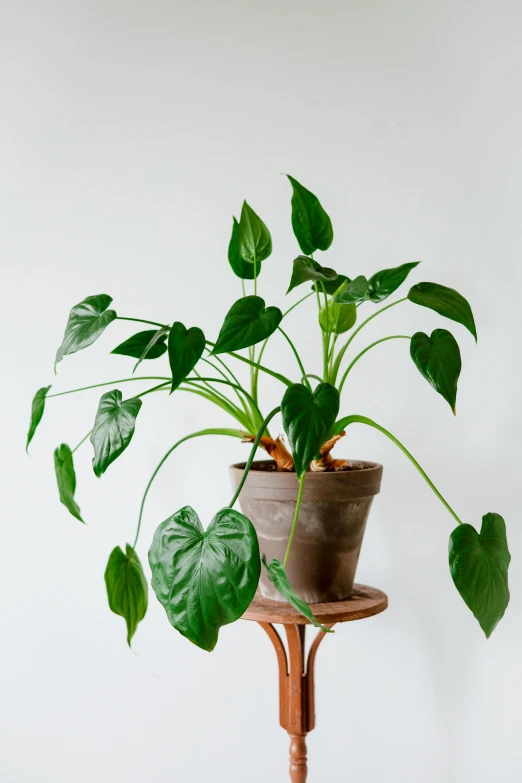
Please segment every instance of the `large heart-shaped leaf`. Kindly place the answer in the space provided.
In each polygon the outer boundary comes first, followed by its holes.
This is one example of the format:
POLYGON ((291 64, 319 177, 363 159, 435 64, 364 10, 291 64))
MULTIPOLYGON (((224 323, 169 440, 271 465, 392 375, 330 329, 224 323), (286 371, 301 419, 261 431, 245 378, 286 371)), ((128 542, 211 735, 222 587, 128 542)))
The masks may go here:
POLYGON ((74 494, 76 489, 76 477, 74 468, 72 451, 67 444, 61 444, 54 452, 54 464, 59 493, 60 500, 73 516, 81 522, 84 522, 81 516, 80 509, 74 498, 74 494))
POLYGON ((303 283, 309 281, 330 281, 337 280, 338 276, 336 272, 330 268, 324 267, 314 260, 305 256, 298 256, 293 263, 293 269, 290 283, 287 294, 292 290, 303 283))
POLYGON ((258 265, 270 255, 272 251, 272 242, 270 233, 264 223, 249 205, 244 201, 241 213, 238 230, 238 248, 240 257, 246 262, 256 266, 256 277, 258 270, 258 265))
POLYGON ((324 251, 329 248, 333 240, 333 230, 331 220, 321 205, 317 197, 291 176, 287 175, 293 190, 291 202, 292 210, 292 227, 302 252, 307 255, 313 253, 318 249, 324 251))
POLYGON ((250 521, 243 514, 226 507, 216 514, 207 530, 203 530, 199 517, 191 506, 185 506, 157 527, 149 553, 149 561, 152 571, 152 586, 172 625, 189 640, 209 652, 215 647, 221 626, 234 622, 245 612, 253 598, 258 584, 260 572, 260 557, 257 535, 250 521))
POLYGON ((442 395, 449 404, 455 415, 456 409, 457 384, 462 365, 459 347, 454 337, 449 331, 442 329, 437 329, 432 332, 431 337, 419 331, 412 336, 410 344, 410 356, 421 373, 437 392, 442 395))
POLYGON ((466 524, 459 525, 451 534, 449 544, 449 561, 451 574, 456 587, 467 605, 474 614, 486 636, 489 637, 504 614, 510 599, 508 584, 508 569, 511 557, 508 548, 504 518, 495 513, 489 513, 483 516, 480 535, 472 525, 466 524))
POLYGON ((161 327, 153 333, 135 365, 133 369, 133 375, 142 361, 149 358, 155 358, 152 354, 161 349, 161 353, 158 355, 162 355, 167 349, 164 342, 170 330, 170 326, 166 325, 161 327))
POLYGON ((177 389, 193 369, 201 357, 205 346, 205 337, 203 331, 198 327, 192 327, 188 329, 180 322, 175 322, 170 330, 168 341, 168 350, 170 367, 172 374, 172 380, 171 393, 177 389))
POLYGON ((320 383, 313 393, 306 387, 300 384, 292 384, 285 393, 281 405, 283 423, 292 451, 297 477, 301 478, 307 470, 311 461, 319 455, 320 447, 329 439, 339 408, 339 393, 335 387, 327 383, 320 383))
POLYGON ((121 391, 116 389, 102 395, 99 404, 92 433, 90 439, 94 447, 93 470, 98 478, 103 474, 111 463, 115 461, 128 446, 134 434, 136 418, 142 405, 142 400, 138 398, 133 398, 123 401, 121 391))
POLYGON ((356 321, 357 317, 357 310, 355 304, 340 304, 334 301, 329 300, 327 304, 322 307, 319 314, 319 323, 323 332, 328 332, 336 334, 341 334, 352 328, 356 321))
POLYGON ((368 281, 369 287, 369 298, 376 303, 384 300, 397 290, 407 277, 411 270, 415 268, 420 262, 408 262, 397 267, 383 270, 373 275, 368 281))
POLYGON ((127 642, 129 646, 139 623, 145 616, 148 604, 148 587, 141 563, 133 547, 127 544, 125 554, 119 546, 114 548, 110 555, 104 575, 107 591, 109 606, 114 613, 124 618, 127 626, 127 642))
POLYGON ((32 401, 30 423, 26 443, 26 450, 27 452, 30 443, 43 416, 47 394, 51 387, 51 386, 40 388, 36 393, 32 401))
POLYGON ((139 359, 141 361, 145 359, 155 359, 160 357, 167 351, 166 340, 168 328, 162 327, 157 330, 146 330, 138 332, 126 340, 110 352, 113 354, 124 355, 139 359))
POLYGON ((361 275, 350 281, 341 293, 337 294, 334 298, 334 302, 342 304, 357 303, 369 300, 369 286, 367 278, 361 275))
POLYGON ((240 278, 244 280, 251 280, 258 277, 262 267, 261 261, 257 259, 255 269, 253 263, 249 263, 241 257, 239 247, 239 224, 235 217, 233 217, 233 228, 228 250, 228 259, 233 272, 240 278))
POLYGON ((114 310, 107 310, 113 298, 105 294, 88 297, 71 309, 63 340, 61 345, 56 354, 55 366, 62 360, 65 355, 71 354, 87 347, 97 340, 109 324, 118 317, 114 310))
POLYGON ((265 308, 265 301, 259 296, 246 296, 235 302, 227 314, 212 353, 216 354, 234 351, 254 345, 269 337, 277 328, 283 317, 279 308, 275 307, 265 308))
POLYGON ((467 300, 455 290, 438 284, 427 282, 422 282, 412 287, 408 294, 408 299, 414 303, 432 309, 441 315, 464 325, 477 340, 477 334, 474 319, 471 308, 467 300))
POLYGON ((270 580, 274 585, 278 591, 293 607, 310 621, 313 625, 326 633, 333 632, 317 621, 312 612, 308 604, 302 599, 298 597, 289 581, 284 568, 281 562, 274 558, 270 564, 267 563, 266 555, 262 554, 262 562, 264 567, 270 580))

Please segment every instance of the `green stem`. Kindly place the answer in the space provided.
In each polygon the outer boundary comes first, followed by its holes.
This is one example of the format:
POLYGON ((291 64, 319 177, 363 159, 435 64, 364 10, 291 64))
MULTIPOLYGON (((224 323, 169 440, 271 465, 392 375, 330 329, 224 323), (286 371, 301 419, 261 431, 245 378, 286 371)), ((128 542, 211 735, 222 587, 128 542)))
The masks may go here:
POLYGON ((338 434, 349 425, 353 423, 361 423, 376 429, 385 435, 404 453, 419 472, 434 493, 458 523, 463 524, 458 516, 435 486, 424 470, 413 456, 399 440, 383 427, 367 417, 357 415, 353 415, 344 418, 336 422, 334 433, 338 434))
POLYGON ((300 304, 307 299, 314 295, 314 291, 312 291, 300 299, 288 309, 283 313, 283 318, 285 317, 300 304))
MULTIPOLYGON (((291 386, 293 382, 281 374, 273 371, 263 366, 258 362, 253 363, 248 359, 234 352, 228 352, 228 355, 233 357, 243 362, 258 368, 262 371, 270 375, 286 385, 287 386, 291 386)), ((215 344, 210 341, 206 341, 207 344, 213 347, 215 344)))
POLYGON ((298 353, 292 341, 283 329, 279 325, 278 329, 282 334, 285 338, 289 344, 293 352, 300 369, 302 376, 305 380, 308 387, 310 390, 310 385, 307 380, 307 375, 302 362, 298 353))
POLYGON ((72 449, 71 454, 74 454, 80 447, 90 436, 93 430, 91 429, 83 439, 72 449))
POLYGON ((259 418, 262 423, 263 417, 252 396, 241 386, 233 383, 225 379, 221 379, 209 377, 199 377, 195 378, 185 378, 184 383, 206 382, 224 384, 242 392, 253 406, 259 418))
POLYGON ((290 553, 291 548, 297 525, 298 518, 303 495, 305 479, 306 473, 299 479, 299 488, 295 511, 291 530, 283 563, 283 567, 286 568, 290 553))
MULTIPOLYGON (((224 380, 229 381, 229 377, 225 374, 221 368, 215 365, 209 360, 205 358, 202 358, 202 361, 206 363, 219 373, 224 380)), ((239 401, 246 415, 250 415, 248 407, 244 399, 236 388, 234 390, 237 398, 239 401)), ((234 376, 233 380, 244 392, 246 395, 246 389, 245 391, 234 376)))
POLYGON ((262 436, 272 418, 282 409, 278 406, 268 414, 260 428, 253 443, 249 457, 245 465, 244 471, 238 486, 229 504, 228 508, 233 508, 234 505, 238 498, 252 464, 254 457, 262 436))
POLYGON ((315 379, 321 383, 323 382, 321 377, 318 376, 314 374, 307 374, 303 376, 301 380, 301 384, 306 378, 311 378, 315 379))
POLYGON ((192 393, 203 398, 227 412, 231 416, 243 427, 245 432, 252 434, 256 431, 256 427, 252 427, 249 417, 245 416, 242 410, 237 407, 229 400, 202 386, 198 386, 193 383, 188 386, 180 386, 177 391, 192 393))
POLYGON ((153 321, 135 318, 117 316, 117 320, 129 321, 134 322, 147 324, 152 325, 163 328, 168 328, 168 325, 153 321))
POLYGON ((369 345, 364 349, 355 357, 346 370, 343 376, 339 385, 339 393, 341 393, 346 379, 350 371, 357 361, 367 352, 372 348, 381 343, 394 339, 406 339, 411 340, 410 336, 404 335, 394 335, 385 337, 375 341, 369 345))
MULTIPOLYGON (((323 379, 326 383, 328 375, 328 353, 326 343, 326 337, 325 332, 321 329, 322 338, 323 354, 323 379)), ((320 317, 321 305, 319 290, 320 289, 316 288, 316 296, 318 311, 318 317, 320 317)))
POLYGON ((157 385, 136 395, 135 394, 135 398, 139 398, 162 389, 166 390, 165 386, 166 387, 171 384, 171 380, 168 381, 168 382, 157 385))
POLYGON ((172 381, 168 378, 163 376, 146 376, 144 377, 134 377, 110 381, 66 391, 47 395, 47 399, 87 390, 100 387, 118 384, 126 382, 148 380, 153 380, 172 381))

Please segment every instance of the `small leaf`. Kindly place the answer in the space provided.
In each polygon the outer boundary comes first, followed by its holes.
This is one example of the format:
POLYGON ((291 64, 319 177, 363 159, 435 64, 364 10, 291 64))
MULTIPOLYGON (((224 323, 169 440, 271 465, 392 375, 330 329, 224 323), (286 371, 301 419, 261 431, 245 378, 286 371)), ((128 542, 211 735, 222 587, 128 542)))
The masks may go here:
POLYGON ((270 233, 264 223, 244 200, 240 219, 238 233, 238 247, 240 257, 246 262, 256 266, 256 274, 258 271, 257 266, 271 254, 272 250, 272 242, 270 233))
POLYGON ((412 287, 408 294, 408 299, 414 303, 432 309, 441 315, 464 325, 477 340, 477 334, 473 315, 468 301, 455 290, 438 284, 427 282, 422 282, 412 287))
POLYGON ((146 614, 148 603, 148 587, 140 561, 133 547, 127 544, 125 554, 119 546, 114 548, 110 555, 104 576, 107 592, 109 607, 116 614, 124 618, 127 626, 127 642, 129 646, 139 624, 146 614))
POLYGON ((332 301, 328 301, 327 305, 322 307, 319 316, 319 323, 323 332, 330 332, 336 334, 341 334, 352 328, 356 321, 357 317, 357 310, 355 304, 342 304, 332 301))
POLYGON ((168 328, 163 328, 156 330, 145 330, 137 333, 126 340, 110 352, 113 354, 124 355, 139 359, 141 361, 146 358, 149 359, 155 359, 160 357, 167 351, 167 347, 165 343, 168 328))
POLYGON ((334 297, 334 302, 341 304, 356 303, 366 301, 370 298, 369 295, 368 280, 363 276, 357 276, 354 280, 350 281, 344 290, 334 297))
POLYGON ((60 500, 73 516, 81 522, 84 522, 81 516, 80 509, 74 498, 74 494, 76 489, 76 478, 73 461, 73 456, 70 447, 66 444, 61 444, 54 452, 54 461, 55 471, 59 492, 60 500))
POLYGON ((115 310, 107 310, 113 298, 105 294, 88 297, 71 309, 63 340, 61 345, 56 355, 55 366, 67 355, 71 354, 87 347, 96 341, 111 322, 117 318, 115 310))
POLYGON ((325 293, 331 296, 342 292, 351 281, 347 276, 340 274, 335 279, 316 282, 312 285, 312 290, 322 293, 324 287, 325 293))
POLYGON ((262 554, 262 562, 269 578, 279 592, 294 608, 304 616, 316 627, 326 633, 333 633, 333 631, 327 628, 316 620, 309 606, 305 601, 298 597, 289 581, 284 568, 280 561, 274 558, 270 564, 267 563, 266 555, 262 554))
POLYGON ((255 530, 248 518, 231 508, 224 508, 217 513, 205 532, 198 516, 190 506, 185 506, 157 527, 149 554, 149 561, 152 571, 152 588, 165 610, 170 623, 185 637, 204 650, 211 651, 216 645, 220 628, 240 618, 246 610, 253 598, 258 585, 260 570, 259 546, 255 530))
POLYGON ((134 434, 136 418, 142 405, 142 400, 136 397, 122 402, 122 393, 118 390, 113 390, 102 395, 97 412, 93 429, 90 440, 93 445, 95 455, 92 462, 95 475, 100 478, 111 463, 115 461, 128 446, 134 434))
POLYGON ((286 293, 288 293, 295 288, 305 282, 313 280, 326 281, 332 281, 337 279, 337 273, 332 269, 326 267, 322 267, 319 263, 312 259, 305 256, 298 256, 294 261, 292 275, 289 287, 286 293))
POLYGON ((240 278, 244 280, 251 280, 259 276, 261 269, 261 261, 257 258, 256 269, 254 269, 254 264, 243 260, 239 251, 239 224, 234 216, 231 237, 228 250, 228 259, 233 272, 240 278))
POLYGON ((384 300, 397 290, 404 281, 412 269, 413 269, 421 262, 408 262, 397 267, 383 270, 372 276, 369 280, 369 298, 376 303, 384 300))
POLYGON ((320 447, 329 439, 339 408, 339 393, 335 387, 327 383, 320 383, 312 393, 308 388, 301 384, 292 384, 286 391, 281 404, 283 425, 291 447, 297 475, 299 479, 304 475, 310 463, 319 453, 320 447))
POLYGON ((235 302, 227 314, 212 353, 216 354, 234 351, 254 345, 269 337, 277 328, 282 319, 282 313, 278 307, 265 307, 265 301, 259 296, 246 296, 235 302))
POLYGON ((457 384, 462 365, 459 347, 454 337, 448 330, 438 329, 432 332, 431 337, 421 331, 412 336, 410 346, 410 356, 421 373, 437 392, 442 395, 449 404, 455 415, 456 409, 457 384))
POLYGON ((292 186, 293 192, 291 203, 292 209, 292 227, 302 252, 306 255, 310 255, 318 249, 324 251, 329 248, 333 240, 333 231, 331 221, 316 196, 307 189, 291 176, 287 175, 292 186))
POLYGON ((201 357, 205 346, 205 337, 203 331, 198 327, 192 327, 187 330, 185 326, 180 322, 175 322, 170 330, 168 341, 168 348, 170 368, 172 373, 172 380, 171 393, 177 389, 193 369, 201 357))
POLYGON ((508 584, 508 569, 511 557, 508 548, 504 518, 495 513, 489 513, 483 516, 480 535, 471 524, 460 524, 451 534, 449 544, 449 557, 450 571, 456 587, 468 607, 474 614, 486 636, 489 637, 504 614, 510 599, 508 584))
POLYGON ((52 386, 43 387, 38 390, 35 395, 32 402, 30 422, 26 443, 26 452, 28 452, 29 445, 43 416, 47 394, 51 387, 52 386))

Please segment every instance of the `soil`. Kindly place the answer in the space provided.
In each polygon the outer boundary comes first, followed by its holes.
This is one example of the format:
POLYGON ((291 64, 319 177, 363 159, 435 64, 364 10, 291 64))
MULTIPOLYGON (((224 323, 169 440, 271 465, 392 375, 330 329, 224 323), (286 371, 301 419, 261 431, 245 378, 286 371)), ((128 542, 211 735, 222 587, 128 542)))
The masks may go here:
MULTIPOLYGON (((365 470, 374 468, 377 464, 365 462, 367 463, 353 460, 347 462, 347 464, 330 472, 343 472, 365 470)), ((251 471, 274 472, 296 472, 294 471, 288 471, 278 470, 276 463, 272 460, 264 460, 262 461, 254 461, 251 467, 251 471)), ((236 467, 243 469, 246 465, 246 463, 238 463, 236 467)), ((308 470, 308 474, 314 471, 308 470)))

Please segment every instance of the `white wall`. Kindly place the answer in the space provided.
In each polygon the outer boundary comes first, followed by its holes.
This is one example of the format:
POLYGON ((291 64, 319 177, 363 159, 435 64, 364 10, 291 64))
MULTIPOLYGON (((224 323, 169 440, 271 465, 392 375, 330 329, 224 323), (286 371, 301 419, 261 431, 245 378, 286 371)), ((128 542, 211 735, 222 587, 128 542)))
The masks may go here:
MULTIPOLYGON (((51 453, 62 440, 74 445, 90 428, 99 392, 51 400, 29 458, 23 453, 29 408, 34 389, 50 383, 58 390, 128 375, 131 361, 107 353, 133 329, 115 323, 94 348, 65 360, 54 379, 52 362, 70 307, 88 294, 108 292, 120 314, 200 325, 212 336, 241 288, 225 262, 232 216, 247 198, 273 231, 274 253, 262 270, 261 293, 281 307, 296 247, 289 223, 289 185, 279 173, 290 172, 318 194, 334 221, 335 241, 324 262, 351 276, 422 258, 417 280, 435 280, 455 287, 471 300, 479 330, 478 347, 463 328, 453 325, 464 360, 456 419, 410 363, 406 342, 383 345, 364 358, 344 396, 342 411, 371 415, 403 439, 466 521, 479 525, 482 514, 493 509, 506 517, 513 560, 511 607, 489 642, 459 597, 447 571, 447 541, 453 522, 400 453, 378 433, 354 426, 340 452, 385 463, 384 486, 372 512, 357 578, 387 591, 391 608, 378 618, 343 627, 323 644, 318 661, 318 728, 310 737, 310 780, 490 783, 519 781, 522 771, 520 734, 522 551, 520 523, 520 246, 522 92, 519 2, 301 0, 152 2, 21 0, 2 3, 1 79, 2 450, 1 626, 0 777, 3 783, 171 780, 186 781, 286 781, 287 739, 277 724, 275 656, 261 630, 244 622, 224 629, 214 655, 204 654, 172 630, 154 596, 131 653, 125 646, 123 622, 107 609, 103 573, 110 549, 132 538, 143 486, 162 453, 177 437, 205 425, 227 426, 226 416, 182 395, 146 401, 132 447, 99 482, 91 471, 89 445, 77 453, 78 499, 89 526, 79 525, 58 502, 51 453)), ((152 492, 139 551, 144 560, 155 524, 187 502, 206 520, 229 499, 227 465, 246 454, 240 443, 210 439, 188 444, 170 462, 152 492)), ((406 304, 374 322, 358 345, 384 334, 445 326, 435 314, 406 304)), ((301 342, 307 367, 320 366, 313 310, 302 307, 287 325, 301 342)), ((292 357, 276 338, 265 356, 274 366, 291 371, 292 357)), ((281 389, 264 381, 265 411, 278 399, 281 389)))

